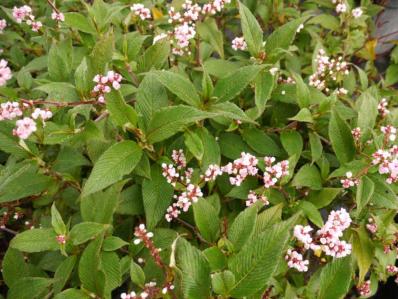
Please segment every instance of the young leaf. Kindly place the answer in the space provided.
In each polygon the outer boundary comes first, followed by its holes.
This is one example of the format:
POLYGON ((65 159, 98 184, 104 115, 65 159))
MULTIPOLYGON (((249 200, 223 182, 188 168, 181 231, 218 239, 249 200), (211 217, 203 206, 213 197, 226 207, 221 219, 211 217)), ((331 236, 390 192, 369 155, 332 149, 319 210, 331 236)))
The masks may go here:
POLYGON ((228 297, 230 291, 233 287, 235 284, 235 278, 234 274, 230 271, 229 270, 225 270, 225 271, 213 274, 212 277, 212 286, 215 293, 228 297))
POLYGON ((23 232, 18 234, 11 240, 10 247, 17 249, 24 252, 40 252, 49 250, 50 251, 59 250, 59 245, 56 239, 56 234, 53 229, 45 228, 41 229, 35 229, 27 230, 23 232))
POLYGON ((184 138, 185 144, 188 149, 194 156, 197 160, 201 161, 204 153, 204 147, 202 142, 199 136, 193 132, 189 131, 185 131, 184 138))
POLYGON ((160 167, 154 164, 151 169, 151 179, 144 179, 142 185, 142 193, 145 212, 146 218, 146 222, 148 229, 154 228, 159 221, 164 217, 166 210, 169 205, 172 198, 173 192, 173 188, 166 180, 162 175, 162 171, 160 167))
POLYGON ((224 58, 224 54, 223 35, 219 28, 217 26, 215 19, 211 18, 206 18, 204 22, 202 22, 198 23, 197 27, 197 31, 199 35, 202 39, 210 44, 223 60, 224 58))
POLYGON ((145 283, 145 274, 141 267, 132 260, 131 259, 130 268, 130 277, 132 282, 137 285, 141 287, 143 287, 145 283))
POLYGON ((260 116, 264 111, 266 107, 267 102, 270 98, 275 84, 275 78, 267 71, 263 71, 258 74, 256 79, 255 82, 255 104, 258 110, 258 114, 256 115, 260 116))
POLYGON ((54 202, 51 208, 52 226, 53 227, 55 232, 59 235, 65 235, 66 233, 66 227, 62 218, 55 205, 55 202, 54 202))
POLYGON ((250 238, 253 233, 256 224, 257 216, 257 207, 253 206, 246 209, 237 216, 234 221, 230 227, 228 231, 228 238, 234 246, 234 251, 237 252, 241 249, 250 238))
POLYGON ((170 71, 166 71, 162 70, 163 71, 152 71, 150 74, 154 76, 160 83, 168 89, 180 99, 184 102, 192 106, 198 107, 201 102, 198 94, 197 94, 195 86, 191 82, 190 80, 178 73, 170 71))
POLYGON ((147 135, 147 139, 150 143, 154 143, 162 141, 172 136, 178 132, 183 130, 184 128, 197 121, 199 121, 209 117, 213 117, 215 115, 213 113, 205 112, 189 106, 178 105, 176 106, 165 107, 160 109, 154 113, 153 117, 148 126, 147 135))
POLYGON ((105 95, 106 101, 106 106, 109 112, 112 119, 116 125, 123 127, 129 125, 135 126, 137 122, 137 114, 133 107, 127 104, 124 99, 120 92, 114 90, 105 95))
POLYGON ((60 264, 55 272, 54 277, 54 282, 53 289, 55 294, 59 293, 63 289, 70 277, 75 265, 77 260, 77 256, 69 256, 60 264))
POLYGON ((256 128, 248 128, 250 127, 244 129, 242 136, 249 146, 259 153, 266 156, 274 156, 279 157, 282 155, 282 151, 276 142, 264 132, 256 128))
POLYGON ((142 154, 142 150, 134 141, 123 141, 113 145, 104 152, 95 164, 91 173, 83 189, 82 198, 103 189, 121 180, 124 175, 131 173, 140 160, 142 154))
POLYGON ((182 289, 184 294, 184 298, 199 299, 208 298, 210 294, 210 288, 211 284, 210 277, 210 269, 207 261, 201 251, 200 251, 183 238, 179 238, 177 242, 176 259, 178 269, 181 271, 182 289))
POLYGON ((205 199, 202 199, 197 202, 193 204, 193 208, 195 223, 204 239, 210 242, 214 242, 218 239, 220 232, 220 224, 218 214, 214 207, 205 199))
POLYGON ((362 176, 360 182, 360 183, 357 189, 356 199, 357 209, 357 215, 361 215, 360 214, 363 208, 365 208, 365 207, 372 197, 375 189, 375 185, 372 180, 368 177, 366 176, 362 176))
POLYGON ((244 37, 251 55, 257 57, 261 50, 263 46, 263 32, 255 17, 247 7, 240 2, 239 3, 239 13, 241 17, 241 22, 243 34, 244 37))
POLYGON ((361 130, 361 138, 363 141, 368 140, 371 134, 371 131, 375 125, 378 114, 378 103, 377 101, 370 92, 364 92, 357 100, 359 106, 358 111, 358 121, 357 125, 361 130))
POLYGON ((301 135, 299 132, 290 130, 292 131, 286 131, 282 132, 280 137, 281 141, 282 144, 284 148, 289 155, 290 156, 297 155, 295 156, 300 157, 303 147, 303 140, 301 135))
POLYGON ((309 135, 310 146, 311 150, 312 162, 313 163, 316 161, 320 158, 322 154, 323 148, 319 135, 315 133, 310 132, 309 135))
POLYGON ((314 190, 318 190, 322 188, 322 182, 318 168, 314 165, 306 164, 305 165, 301 167, 299 171, 296 174, 293 180, 292 185, 296 187, 309 187, 314 190))
POLYGON ((369 236, 364 227, 361 227, 353 231, 353 235, 352 244, 353 254, 357 262, 359 269, 359 283, 363 282, 364 279, 372 263, 374 255, 374 247, 371 240, 370 240, 369 236))
POLYGON ((39 298, 43 298, 50 292, 49 288, 53 282, 53 279, 46 278, 40 277, 25 277, 18 280, 9 290, 7 298, 24 299, 39 298))
POLYGON ((217 81, 214 89, 213 96, 218 98, 217 102, 225 102, 233 99, 245 89, 249 83, 253 81, 256 77, 263 67, 258 65, 248 65, 250 66, 245 66, 238 69, 232 73, 221 79, 217 81))
POLYGON ((345 121, 340 117, 336 110, 332 110, 331 116, 329 124, 329 137, 338 160, 343 164, 344 163, 352 161, 355 155, 355 144, 349 127, 345 121))
POLYGON ((319 289, 319 293, 317 298, 322 299, 331 299, 342 298, 346 295, 349 290, 351 284, 352 274, 352 269, 351 256, 343 258, 335 259, 329 263, 323 268, 320 276, 319 289))
POLYGON ((274 225, 246 244, 239 253, 231 257, 228 262, 229 268, 235 276, 236 280, 234 287, 230 293, 232 297, 239 298, 252 295, 264 287, 268 283, 279 264, 284 252, 290 238, 290 231, 293 225, 297 220, 297 215, 288 220, 274 225))
POLYGON ((82 222, 80 223, 75 225, 71 230, 69 236, 73 243, 73 245, 79 245, 86 242, 91 239, 93 239, 96 237, 105 230, 105 226, 103 224, 92 222, 82 222))

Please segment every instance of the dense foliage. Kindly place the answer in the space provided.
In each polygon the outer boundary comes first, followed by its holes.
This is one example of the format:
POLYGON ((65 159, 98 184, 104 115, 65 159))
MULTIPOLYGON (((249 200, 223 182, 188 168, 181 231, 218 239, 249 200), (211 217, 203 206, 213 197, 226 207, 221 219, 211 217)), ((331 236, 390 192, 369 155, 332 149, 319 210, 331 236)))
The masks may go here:
POLYGON ((61 299, 110 298, 315 298, 328 299, 368 297, 376 293, 379 282, 397 274, 398 227, 394 221, 397 212, 398 150, 395 127, 398 123, 397 94, 393 86, 397 81, 398 47, 391 54, 391 65, 384 76, 375 67, 377 40, 371 37, 375 27, 373 18, 383 9, 367 0, 356 3, 351 0, 262 1, 250 0, 170 1, 156 0, 133 4, 129 0, 107 1, 33 1, 2 0, 0 18, 0 230, 3 296, 12 299, 50 298, 61 299))

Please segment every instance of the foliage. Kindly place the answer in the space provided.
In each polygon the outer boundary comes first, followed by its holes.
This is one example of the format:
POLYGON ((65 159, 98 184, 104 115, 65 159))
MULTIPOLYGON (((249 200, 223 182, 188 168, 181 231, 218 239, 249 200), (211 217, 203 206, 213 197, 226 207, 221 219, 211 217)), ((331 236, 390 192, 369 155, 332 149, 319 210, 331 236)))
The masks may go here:
POLYGON ((365 0, 356 8, 353 1, 287 1, 213 0, 209 2, 151 1, 133 4, 126 0, 110 1, 19 1, 3 0, 0 15, 0 240, 7 246, 2 253, 3 298, 124 298, 347 298, 368 297, 376 292, 378 283, 398 274, 395 264, 398 245, 398 228, 394 220, 397 212, 398 150, 395 128, 398 124, 397 94, 393 86, 398 80, 398 48, 394 49, 385 76, 378 73, 375 64, 374 18, 383 8, 365 0))

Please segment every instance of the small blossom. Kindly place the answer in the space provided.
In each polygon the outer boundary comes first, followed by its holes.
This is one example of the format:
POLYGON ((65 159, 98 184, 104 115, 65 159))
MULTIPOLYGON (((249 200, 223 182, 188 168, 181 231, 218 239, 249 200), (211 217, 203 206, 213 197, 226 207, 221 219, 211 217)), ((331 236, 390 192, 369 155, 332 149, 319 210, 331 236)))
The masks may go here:
POLYGON ((307 272, 308 270, 308 266, 309 262, 308 260, 304 260, 302 254, 301 254, 294 250, 289 249, 286 254, 285 259, 287 261, 288 265, 289 268, 293 268, 300 272, 307 272))
POLYGON ((240 50, 244 51, 245 50, 247 49, 247 44, 243 37, 237 37, 232 40, 232 47, 235 51, 240 50))
POLYGON ((20 120, 17 120, 16 124, 16 128, 13 130, 13 134, 21 139, 27 139, 31 134, 37 130, 36 124, 34 120, 30 118, 26 117, 20 120))
POLYGON ((22 116, 22 111, 18 102, 6 102, 0 104, 0 121, 5 120, 12 120, 20 116, 22 116))
POLYGON ((398 273, 398 267, 397 267, 394 265, 387 265, 386 268, 387 273, 391 275, 394 275, 398 273))
POLYGON ((65 244, 66 242, 66 236, 64 235, 58 235, 57 234, 56 239, 59 244, 65 244))
POLYGON ((60 12, 58 12, 54 10, 53 11, 51 15, 51 17, 54 21, 55 20, 59 22, 64 22, 65 20, 64 14, 60 12))
POLYGON ((363 12, 361 7, 356 7, 358 8, 353 9, 351 13, 353 14, 351 15, 355 18, 358 18, 362 16, 363 12))
POLYGON ((229 179, 232 185, 240 186, 247 176, 255 176, 258 172, 257 164, 258 162, 257 158, 250 154, 242 152, 241 154, 241 158, 237 159, 232 163, 228 163, 226 166, 222 167, 222 171, 234 176, 229 179))
POLYGON ((381 128, 381 132, 385 135, 387 139, 391 141, 395 141, 397 132, 396 128, 390 125, 386 125, 388 126, 382 126, 381 128))
POLYGON ((207 170, 206 170, 204 175, 202 176, 206 182, 213 181, 217 178, 217 176, 223 175, 221 174, 224 172, 222 172, 220 167, 218 165, 212 164, 208 166, 207 170))
POLYGON ((310 249, 313 242, 310 232, 313 231, 312 227, 308 226, 296 225, 294 228, 294 237, 303 244, 306 249, 310 249))
POLYGON ((131 11, 142 20, 150 19, 151 18, 151 14, 149 9, 144 7, 144 5, 140 3, 136 3, 135 5, 134 3, 132 7, 131 5, 131 11))
POLYGON ((186 158, 184 153, 182 149, 178 150, 173 150, 172 154, 172 158, 174 162, 177 166, 177 169, 181 169, 186 167, 186 158))
POLYGON ((246 204, 247 207, 249 207, 255 203, 259 201, 263 203, 265 205, 269 205, 269 202, 266 196, 262 195, 257 195, 255 192, 251 191, 250 191, 247 197, 246 204))
POLYGON ((0 34, 4 32, 2 31, 6 28, 7 24, 6 20, 4 19, 0 19, 0 34))
POLYGON ((360 296, 366 296, 370 295, 371 289, 370 291, 370 286, 371 282, 372 281, 368 280, 364 282, 359 286, 357 287, 358 293, 359 291, 360 296))
POLYGON ((388 107, 388 103, 387 99, 383 98, 378 105, 378 109, 379 113, 383 118, 387 116, 390 112, 387 108, 388 107))
POLYGON ((108 71, 106 75, 105 76, 98 74, 94 77, 93 82, 97 83, 92 92, 96 95, 97 95, 97 99, 99 103, 105 103, 105 100, 104 95, 111 92, 112 88, 116 90, 119 90, 121 86, 120 83, 122 81, 122 77, 120 74, 113 71, 108 71))
POLYGON ((300 24, 297 29, 296 32, 298 33, 304 28, 304 24, 300 24))
POLYGON ((24 5, 24 6, 17 8, 19 7, 14 7, 13 10, 13 16, 15 19, 17 23, 22 23, 26 18, 30 18, 31 16, 32 10, 30 6, 24 5))
POLYGON ((336 12, 339 13, 345 13, 347 11, 347 7, 346 4, 342 3, 338 3, 340 4, 337 4, 336 8, 336 12))
POLYGON ((35 108, 34 112, 31 115, 32 118, 36 120, 36 119, 40 118, 44 121, 51 118, 53 115, 51 111, 49 110, 43 110, 39 108, 35 108))
POLYGON ((279 68, 275 67, 274 67, 269 70, 269 71, 272 76, 275 76, 276 74, 279 70, 279 68))
POLYGON ((353 176, 352 172, 347 172, 346 174, 346 178, 340 181, 343 187, 344 188, 348 188, 356 186, 359 184, 359 179, 353 178, 353 176))
POLYGON ((7 67, 8 63, 6 60, 2 59, 0 61, 0 86, 4 86, 8 80, 9 80, 12 78, 12 74, 11 70, 8 66, 7 67))
POLYGON ((353 137, 356 142, 359 142, 361 137, 361 131, 360 127, 356 127, 358 128, 354 128, 351 132, 353 137))

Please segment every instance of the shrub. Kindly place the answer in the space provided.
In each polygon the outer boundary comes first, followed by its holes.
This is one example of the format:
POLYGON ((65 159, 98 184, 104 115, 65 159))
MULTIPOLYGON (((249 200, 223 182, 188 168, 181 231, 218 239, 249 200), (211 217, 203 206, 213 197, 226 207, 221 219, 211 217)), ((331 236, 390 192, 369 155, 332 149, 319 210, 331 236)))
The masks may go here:
MULTIPOLYGON (((398 231, 394 220, 397 210, 398 150, 395 127, 398 121, 393 63, 384 78, 375 67, 376 40, 372 39, 373 18, 382 8, 366 0, 357 8, 352 1, 248 1, 212 0, 207 3, 149 1, 132 4, 126 0, 112 1, 30 1, 30 6, 7 0, 2 4, 0 82, 0 168, 1 238, 6 247, 2 264, 2 275, 8 298, 74 298, 331 298, 370 296, 376 292, 378 283, 398 273, 395 263, 398 243, 398 231)), ((397 48, 390 55, 393 62, 398 63, 397 48)))

